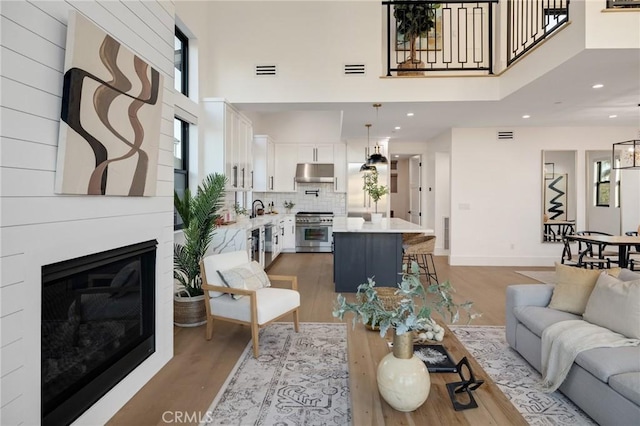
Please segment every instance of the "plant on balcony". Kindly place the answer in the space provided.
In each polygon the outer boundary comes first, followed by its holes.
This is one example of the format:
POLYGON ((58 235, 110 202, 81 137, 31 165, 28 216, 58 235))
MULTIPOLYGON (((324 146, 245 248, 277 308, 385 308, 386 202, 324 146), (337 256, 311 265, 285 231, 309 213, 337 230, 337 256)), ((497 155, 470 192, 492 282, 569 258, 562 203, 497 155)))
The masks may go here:
POLYGON ((440 4, 427 3, 422 1, 414 1, 400 4, 394 4, 394 10, 393 15, 396 20, 396 31, 398 37, 402 36, 405 41, 409 43, 409 49, 410 53, 408 58, 400 64, 399 68, 421 68, 424 66, 417 54, 417 45, 419 38, 423 38, 427 37, 428 33, 435 28, 436 22, 436 11, 440 6, 440 4))

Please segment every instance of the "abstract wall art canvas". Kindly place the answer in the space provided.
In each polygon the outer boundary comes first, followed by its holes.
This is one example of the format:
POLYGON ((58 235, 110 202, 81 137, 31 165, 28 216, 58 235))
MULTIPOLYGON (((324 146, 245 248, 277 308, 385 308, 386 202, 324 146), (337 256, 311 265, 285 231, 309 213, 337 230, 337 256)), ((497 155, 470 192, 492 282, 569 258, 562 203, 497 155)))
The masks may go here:
POLYGON ((545 186, 545 212, 550 220, 567 220, 567 174, 547 173, 544 180, 545 186))
POLYGON ((68 27, 62 105, 56 175, 55 192, 61 194, 117 195, 124 196, 155 196, 162 104, 163 75, 79 13, 73 11, 70 15, 68 27))

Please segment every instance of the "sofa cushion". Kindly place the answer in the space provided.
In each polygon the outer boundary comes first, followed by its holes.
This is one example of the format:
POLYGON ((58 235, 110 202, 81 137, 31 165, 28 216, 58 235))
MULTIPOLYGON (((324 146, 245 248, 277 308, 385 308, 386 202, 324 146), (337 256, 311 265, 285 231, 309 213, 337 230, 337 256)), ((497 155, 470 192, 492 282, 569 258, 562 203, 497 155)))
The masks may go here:
POLYGON ((583 315, 587 302, 599 276, 601 271, 572 267, 556 263, 556 285, 550 302, 548 307, 559 310, 575 314, 583 315))
POLYGON ((640 405, 640 372, 635 372, 631 373, 627 373, 615 375, 609 378, 609 385, 619 393, 635 403, 635 404, 640 405))
POLYGON ((624 373, 640 372, 640 347, 636 346, 632 347, 596 348, 581 352, 576 358, 575 362, 594 376, 605 383, 609 381, 611 376, 624 373))
POLYGON ((640 280, 632 281, 621 281, 602 272, 588 301, 584 314, 584 320, 609 329, 630 338, 640 339, 640 280))
POLYGON ((560 321, 582 319, 580 316, 566 312, 546 307, 532 306, 518 306, 513 309, 513 312, 517 319, 522 323, 530 330, 540 338, 544 329, 549 326, 560 321))
POLYGON ((621 269, 621 270, 617 276, 618 279, 622 281, 628 281, 639 280, 640 278, 640 274, 632 271, 628 269, 621 269))

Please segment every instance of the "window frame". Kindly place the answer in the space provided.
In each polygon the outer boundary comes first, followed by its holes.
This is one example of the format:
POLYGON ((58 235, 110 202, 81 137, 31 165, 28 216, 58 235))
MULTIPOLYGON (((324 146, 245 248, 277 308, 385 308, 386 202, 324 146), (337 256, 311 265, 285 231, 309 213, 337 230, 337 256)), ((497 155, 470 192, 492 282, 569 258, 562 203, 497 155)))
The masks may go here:
POLYGON ((611 188, 611 176, 613 169, 609 160, 596 160, 595 163, 595 207, 609 207, 611 203, 611 195, 612 197, 611 188), (609 201, 605 203, 600 199, 601 192, 600 187, 604 185, 609 186, 609 201), (609 180, 602 180, 602 165, 604 161, 609 162, 610 167, 609 176, 609 180))
MULTIPOLYGON (((189 95, 189 78, 188 74, 189 70, 189 38, 175 25, 175 37, 182 43, 181 60, 181 68, 179 69, 181 72, 181 88, 180 93, 188 97, 189 95)), ((178 69, 175 65, 175 58, 174 60, 174 68, 178 69)))
MULTIPOLYGON (((175 175, 183 175, 185 184, 185 190, 189 188, 189 148, 188 150, 190 129, 191 123, 177 116, 174 116, 174 120, 180 121, 181 146, 182 164, 182 168, 180 169, 175 168, 175 162, 174 164, 174 191, 176 190, 175 185, 176 180, 175 175)), ((177 218, 178 214, 174 207, 174 230, 184 229, 184 223, 178 223, 177 218)))

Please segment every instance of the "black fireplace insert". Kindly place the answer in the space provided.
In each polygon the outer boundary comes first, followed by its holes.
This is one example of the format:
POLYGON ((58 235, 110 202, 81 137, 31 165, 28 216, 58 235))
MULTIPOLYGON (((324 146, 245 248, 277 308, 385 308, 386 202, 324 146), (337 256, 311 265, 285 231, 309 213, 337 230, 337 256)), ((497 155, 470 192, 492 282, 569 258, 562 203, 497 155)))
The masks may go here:
POLYGON ((42 409, 42 425, 55 425, 70 424, 155 351, 155 271, 157 241, 153 240, 48 265, 42 267, 41 385, 42 409))

